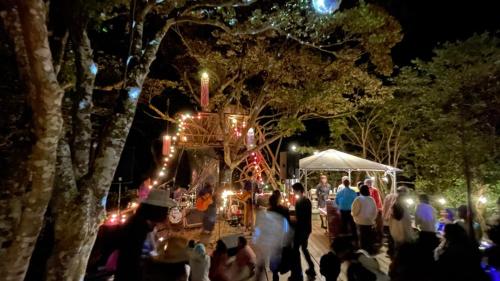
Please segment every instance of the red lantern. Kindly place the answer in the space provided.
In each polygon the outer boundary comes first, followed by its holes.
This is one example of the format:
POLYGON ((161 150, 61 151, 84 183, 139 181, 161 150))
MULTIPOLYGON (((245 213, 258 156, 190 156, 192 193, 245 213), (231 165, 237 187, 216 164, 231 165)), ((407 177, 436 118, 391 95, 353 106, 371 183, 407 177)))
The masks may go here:
POLYGON ((163 141, 162 154, 164 156, 168 156, 171 152, 170 153, 171 141, 171 137, 168 135, 167 135, 163 137, 163 141))
POLYGON ((207 73, 205 71, 202 75, 201 80, 201 90, 200 103, 203 110, 206 110, 209 104, 209 77, 207 73))

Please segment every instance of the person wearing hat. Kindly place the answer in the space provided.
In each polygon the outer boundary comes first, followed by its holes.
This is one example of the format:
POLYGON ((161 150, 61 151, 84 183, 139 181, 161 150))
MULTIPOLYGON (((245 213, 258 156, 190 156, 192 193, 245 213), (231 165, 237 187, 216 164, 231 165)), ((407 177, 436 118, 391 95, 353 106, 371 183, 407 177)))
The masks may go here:
POLYGON ((142 269, 141 265, 143 257, 142 252, 145 240, 150 232, 152 232, 157 224, 164 221, 167 217, 169 208, 176 206, 175 202, 169 198, 169 192, 157 189, 152 189, 145 200, 141 202, 137 210, 121 228, 118 243, 118 255, 117 266, 114 281, 137 281, 142 280, 142 269))

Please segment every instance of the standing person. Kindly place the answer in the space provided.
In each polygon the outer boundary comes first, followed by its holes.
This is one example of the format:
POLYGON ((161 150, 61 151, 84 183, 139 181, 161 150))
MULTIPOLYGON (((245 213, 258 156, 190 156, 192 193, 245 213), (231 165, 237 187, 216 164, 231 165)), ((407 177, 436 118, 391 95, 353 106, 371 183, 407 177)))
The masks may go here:
POLYGON ((203 233, 210 233, 214 228, 216 217, 216 209, 215 202, 212 195, 213 191, 211 184, 205 183, 202 189, 198 193, 198 197, 196 201, 196 206, 197 210, 203 212, 203 233))
MULTIPOLYGON (((348 182, 350 180, 348 176, 343 176, 341 180, 341 184, 337 187, 336 192, 337 193, 341 192, 340 191, 346 187, 344 184, 344 183, 347 179, 348 182)), ((348 184, 347 186, 349 186, 348 184)))
POLYGON ((470 232, 470 228, 469 217, 472 221, 473 231, 473 235, 477 243, 480 243, 481 239, 482 239, 483 233, 481 226, 478 222, 474 221, 474 217, 475 217, 474 213, 471 209, 470 212, 470 216, 468 213, 468 208, 466 205, 462 205, 458 207, 458 215, 459 219, 458 219, 453 223, 460 225, 471 237, 470 232))
POLYGON ((398 191, 395 193, 391 193, 386 196, 384 200, 382 211, 383 227, 383 231, 386 238, 388 246, 387 253, 389 257, 393 257, 394 253, 394 241, 390 233, 390 227, 389 229, 390 220, 392 216, 392 209, 397 200, 398 194, 397 192, 406 192, 406 187, 398 187, 398 191))
POLYGON ((189 254, 189 265, 191 269, 191 273, 190 278, 191 281, 210 281, 209 277, 210 263, 210 257, 207 255, 205 247, 202 243, 197 243, 194 247, 189 254))
POLYGON ((131 216, 127 222, 125 223, 120 231, 120 235, 118 243, 118 253, 117 266, 114 280, 119 281, 138 281, 142 280, 142 272, 141 264, 143 253, 142 253, 146 238, 150 232, 152 232, 157 224, 166 220, 169 208, 176 206, 175 202, 169 198, 169 192, 157 189, 152 189, 149 193, 146 199, 142 201, 135 214, 131 216))
MULTIPOLYGON (((270 252, 270 268, 273 274, 273 281, 279 281, 279 273, 285 274, 289 269, 289 257, 285 257, 289 252, 291 242, 289 238, 291 237, 290 220, 289 209, 279 204, 281 200, 281 192, 275 189, 269 199, 269 205, 268 212, 272 214, 270 222, 272 225, 268 227, 267 231, 273 239, 268 239, 271 245, 266 246, 261 243, 262 239, 256 240, 256 243, 260 248, 267 247, 270 252)), ((258 265, 258 272, 257 277, 260 278, 260 272, 262 272, 262 265, 260 265, 260 269, 258 265)), ((267 227, 264 225, 258 225, 258 229, 267 227)))
POLYGON ((300 248, 301 248, 307 262, 309 268, 305 272, 310 278, 314 279, 316 275, 313 262, 308 249, 308 242, 309 236, 312 231, 312 208, 311 201, 306 197, 304 195, 305 190, 301 183, 295 183, 292 187, 295 194, 300 196, 295 205, 296 219, 294 241, 293 245, 294 259, 292 266, 291 280, 295 281, 298 280, 303 280, 300 256, 300 248))
POLYGON ((357 196, 356 192, 349 187, 350 183, 348 179, 344 179, 344 187, 341 191, 337 193, 335 201, 338 206, 340 210, 342 227, 342 233, 352 235, 356 240, 357 238, 356 224, 355 224, 351 214, 351 208, 354 201, 357 196))
MULTIPOLYGON (((328 199, 328 197, 332 187, 331 186, 328 182, 326 175, 321 175, 320 178, 320 182, 316 187, 316 191, 318 199, 318 208, 326 208, 326 202, 328 199)), ((321 222, 321 227, 326 229, 326 225, 325 225, 323 216, 320 216, 321 222)))
POLYGON ((254 220, 254 203, 253 199, 255 195, 254 192, 255 191, 254 184, 252 181, 246 181, 244 185, 244 188, 242 196, 242 201, 245 202, 244 215, 244 220, 245 230, 251 232, 253 228, 254 220))
POLYGON ((360 188, 360 196, 355 199, 352 205, 352 215, 357 227, 359 238, 359 242, 360 248, 365 250, 370 253, 372 253, 375 240, 374 226, 378 211, 374 199, 370 196, 369 187, 366 185, 362 185, 360 188))
POLYGON ((373 181, 371 178, 367 178, 366 180, 365 178, 364 184, 368 186, 370 194, 370 195, 374 200, 377 208, 376 227, 377 240, 380 241, 382 240, 383 232, 383 224, 382 213, 383 205, 381 197, 380 192, 374 185, 373 187, 373 181))
POLYGON ((420 229, 419 236, 419 244, 425 247, 426 249, 431 251, 437 247, 439 243, 439 241, 436 235, 436 227, 437 221, 435 215, 436 211, 430 204, 429 196, 426 194, 422 194, 418 197, 420 202, 417 206, 415 216, 415 222, 416 226, 420 229))
POLYGON ((279 206, 280 194, 279 190, 275 190, 269 199, 270 208, 267 210, 261 210, 257 211, 255 232, 253 238, 254 243, 253 243, 257 256, 256 279, 257 281, 262 280, 262 277, 265 273, 266 263, 270 262, 270 266, 274 280, 279 280, 278 269, 281 259, 282 248, 288 243, 286 243, 289 230, 288 220, 285 218, 287 210, 279 206))
POLYGON ((415 240, 410 213, 405 203, 406 195, 406 189, 398 188, 398 194, 396 202, 392 205, 392 212, 389 224, 390 233, 395 243, 395 250, 397 250, 399 246, 409 242, 413 242, 415 240))

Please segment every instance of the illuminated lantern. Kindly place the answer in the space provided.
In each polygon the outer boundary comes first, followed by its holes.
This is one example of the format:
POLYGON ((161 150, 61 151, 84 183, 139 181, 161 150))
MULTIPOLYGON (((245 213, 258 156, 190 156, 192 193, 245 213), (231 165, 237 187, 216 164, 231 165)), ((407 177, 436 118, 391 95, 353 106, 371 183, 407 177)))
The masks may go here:
POLYGON ((207 73, 205 71, 202 75, 201 80, 201 90, 200 103, 203 110, 206 110, 209 104, 209 77, 207 73))
POLYGON ((163 156, 166 156, 170 154, 171 142, 171 137, 168 135, 167 135, 163 137, 163 143, 162 152, 163 156))
POLYGON ((250 149, 254 147, 255 146, 254 142, 255 140, 255 136, 254 129, 252 128, 250 128, 247 133, 247 137, 246 142, 247 148, 250 149))

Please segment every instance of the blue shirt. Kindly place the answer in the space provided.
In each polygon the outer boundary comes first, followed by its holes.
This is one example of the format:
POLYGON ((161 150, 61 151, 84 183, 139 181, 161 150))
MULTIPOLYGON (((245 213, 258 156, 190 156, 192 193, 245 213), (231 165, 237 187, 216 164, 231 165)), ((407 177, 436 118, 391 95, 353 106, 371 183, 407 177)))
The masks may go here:
POLYGON ((353 202, 357 196, 356 192, 350 188, 343 188, 341 191, 336 194, 336 198, 335 200, 340 210, 347 211, 351 210, 351 205, 352 207, 353 202))

